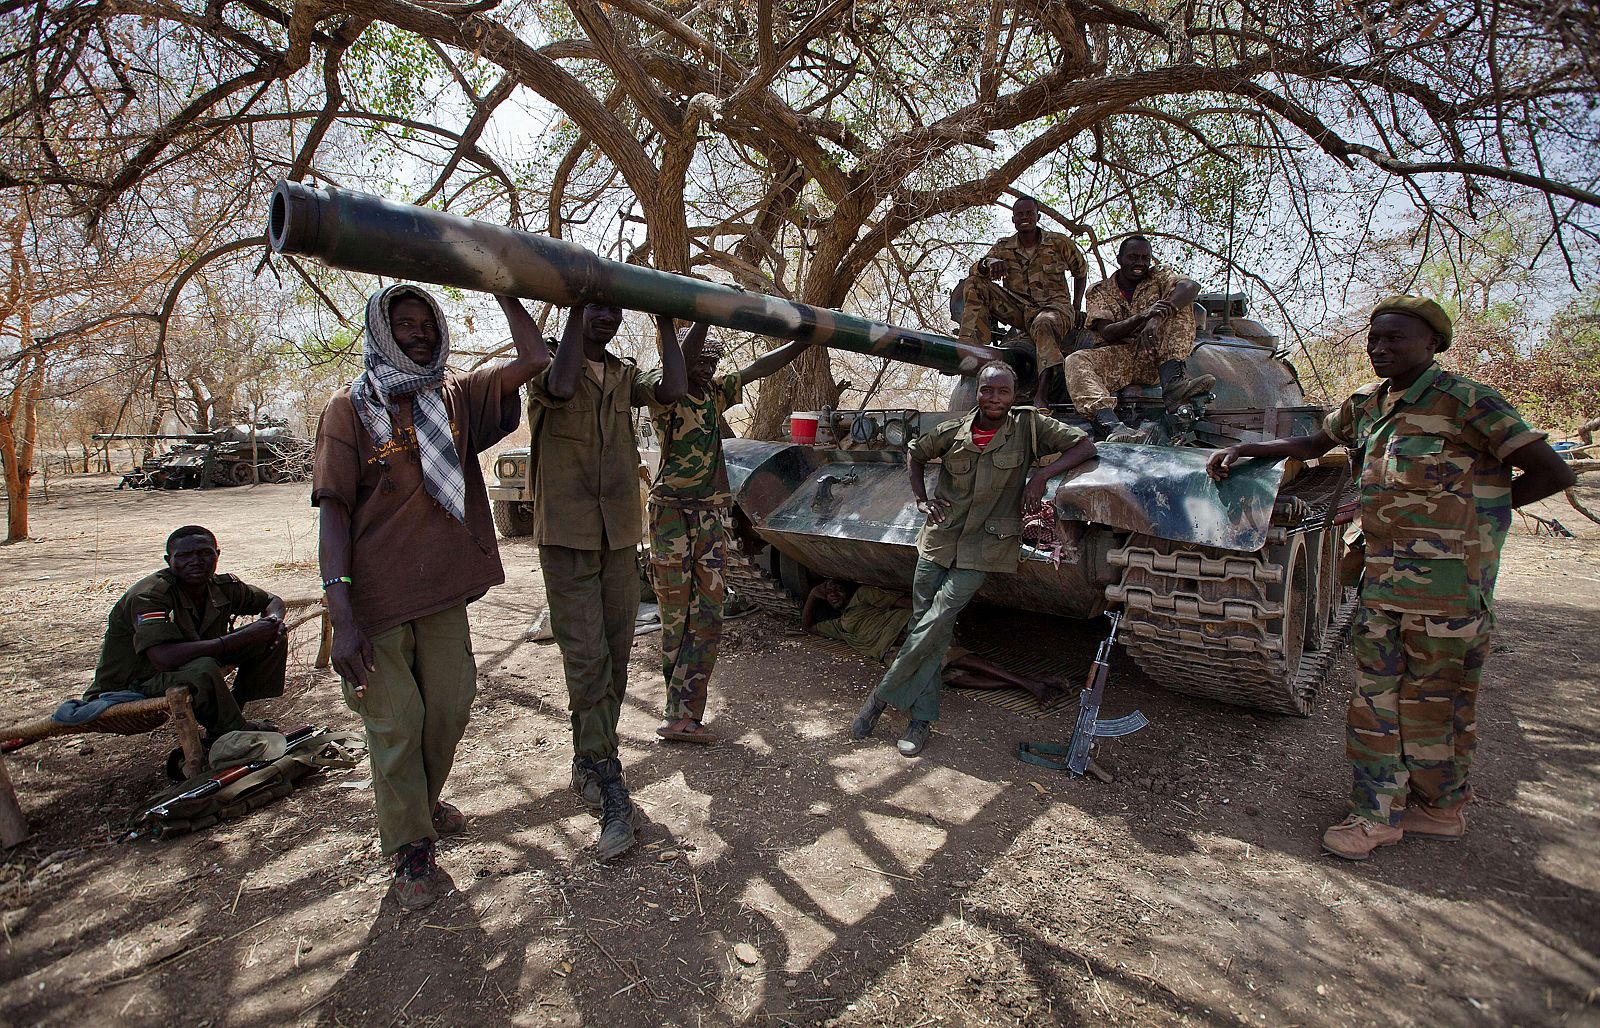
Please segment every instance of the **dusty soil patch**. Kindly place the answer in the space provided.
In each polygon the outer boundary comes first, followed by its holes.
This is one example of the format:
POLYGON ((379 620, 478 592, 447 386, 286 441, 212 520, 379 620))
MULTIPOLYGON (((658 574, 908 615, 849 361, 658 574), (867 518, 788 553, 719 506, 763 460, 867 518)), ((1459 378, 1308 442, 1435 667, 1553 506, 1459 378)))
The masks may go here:
MULTIPOLYGON (((115 842, 126 813, 159 788, 167 736, 43 743, 7 761, 37 834, 0 867, 0 1019, 7 1023, 464 1024, 943 1023, 1600 1024, 1600 857, 1596 857, 1600 532, 1562 504, 1544 505, 1582 538, 1536 540, 1517 527, 1501 588, 1497 652, 1488 674, 1472 834, 1460 845, 1409 842, 1362 866, 1318 855, 1317 832, 1342 810, 1342 702, 1350 684, 1347 657, 1310 720, 1259 717, 1168 693, 1119 664, 1107 713, 1142 707, 1155 724, 1106 753, 1116 784, 1073 781, 1015 761, 1016 740, 1060 738, 1065 720, 1033 721, 954 697, 925 760, 906 761, 886 742, 850 745, 841 730, 878 668, 827 654, 765 614, 732 623, 714 690, 713 722, 726 741, 709 749, 658 746, 652 734, 661 691, 655 635, 635 644, 633 695, 622 720, 629 777, 649 817, 641 852, 607 867, 587 855, 594 824, 566 792, 567 726, 557 654, 522 637, 543 602, 532 547, 504 545, 510 583, 473 607, 481 689, 451 797, 472 817, 468 833, 441 851, 457 892, 419 915, 381 904, 388 876, 376 848, 364 770, 325 779, 243 821, 166 843, 115 842)), ((40 540, 0 550, 0 681, 9 715, 44 711, 88 681, 105 612, 123 586, 157 564, 164 532, 193 520, 221 535, 225 568, 288 594, 315 589, 315 536, 304 484, 194 493, 116 494, 113 478, 56 483, 34 517, 40 540)), ((356 727, 329 676, 310 672, 311 633, 303 633, 288 695, 265 709, 277 719, 356 727)), ((963 631, 1005 630, 1054 649, 1064 674, 1081 674, 1096 640, 1043 622, 976 610, 963 631)))

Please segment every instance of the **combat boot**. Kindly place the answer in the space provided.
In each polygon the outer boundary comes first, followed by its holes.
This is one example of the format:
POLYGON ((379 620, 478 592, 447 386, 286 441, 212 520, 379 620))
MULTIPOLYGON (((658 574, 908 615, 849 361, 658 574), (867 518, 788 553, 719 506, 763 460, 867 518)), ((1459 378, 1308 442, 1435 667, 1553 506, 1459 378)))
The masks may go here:
POLYGON ((1399 825, 1406 835, 1444 841, 1458 841, 1466 830, 1465 803, 1449 808, 1439 808, 1426 805, 1414 799, 1406 807, 1399 825))
POLYGON ((1358 815, 1351 815, 1340 823, 1325 830, 1322 839, 1322 846, 1325 851, 1347 860, 1366 860, 1376 848, 1400 842, 1405 836, 1401 828, 1382 824, 1358 815))
POLYGON ((571 791, 578 796, 590 813, 598 816, 602 809, 602 793, 599 775, 594 763, 587 758, 575 756, 573 760, 570 787, 571 791))
POLYGON ((1094 426, 1097 434, 1103 441, 1115 443, 1139 442, 1143 440, 1143 434, 1137 430, 1129 427, 1121 421, 1111 409, 1102 409, 1094 413, 1094 426))
POLYGON ((1164 405, 1169 412, 1175 411, 1187 401, 1209 392, 1216 383, 1215 377, 1210 375, 1202 375, 1186 379, 1186 366, 1183 360, 1171 360, 1160 364, 1159 374, 1163 395, 1164 405))
POLYGON ((875 696, 869 695, 850 726, 850 735, 853 740, 863 740, 871 736, 875 728, 876 723, 887 706, 886 702, 879 699, 875 696))
POLYGON ((602 808, 599 837, 596 846, 599 860, 608 860, 620 855, 633 847, 636 841, 636 823, 637 813, 622 777, 622 769, 619 759, 612 758, 594 763, 602 796, 602 808))

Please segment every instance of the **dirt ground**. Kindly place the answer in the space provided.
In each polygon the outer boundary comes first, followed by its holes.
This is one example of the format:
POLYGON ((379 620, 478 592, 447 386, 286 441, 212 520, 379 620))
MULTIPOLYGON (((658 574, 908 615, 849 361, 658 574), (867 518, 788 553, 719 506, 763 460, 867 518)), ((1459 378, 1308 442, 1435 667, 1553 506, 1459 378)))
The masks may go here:
MULTIPOLYGON (((455 891, 426 912, 403 914, 384 899, 389 873, 377 850, 366 768, 328 776, 247 818, 168 842, 117 842, 128 813, 161 788, 170 735, 52 739, 6 758, 35 835, 0 864, 0 1021, 9 1024, 899 1024, 1600 1024, 1599 720, 1600 530, 1560 502, 1541 505, 1580 536, 1554 540, 1515 526, 1500 590, 1496 652, 1485 680, 1472 830, 1461 844, 1409 841, 1357 866, 1319 854, 1318 831, 1343 813, 1342 710, 1351 679, 1346 655, 1309 720, 1258 716, 1165 692, 1120 660, 1105 713, 1143 708, 1153 726, 1106 749, 1115 784, 1073 780, 1016 761, 1016 741, 1065 738, 1069 713, 1036 720, 955 695, 923 760, 905 760, 883 739, 852 745, 843 728, 880 669, 836 656, 765 613, 730 623, 709 720, 725 740, 714 748, 670 748, 653 741, 662 690, 656 634, 639 638, 622 726, 629 779, 648 817, 641 850, 609 866, 592 861, 593 822, 565 789, 570 751, 557 652, 523 637, 543 604, 533 547, 503 545, 509 583, 473 607, 480 692, 448 795, 471 817, 469 830, 440 849, 455 891)), ((163 534, 186 521, 210 525, 223 541, 223 568, 288 596, 315 592, 315 530, 304 484, 189 493, 118 493, 105 478, 57 482, 33 515, 38 540, 0 549, 0 679, 6 722, 38 717, 88 683, 106 610, 126 585, 158 565, 163 534)), ((310 670, 314 633, 301 630, 287 696, 257 709, 281 722, 359 728, 328 674, 310 670)), ((997 629, 1053 652, 1063 675, 1082 676, 1098 630, 975 610, 962 633, 997 629)))

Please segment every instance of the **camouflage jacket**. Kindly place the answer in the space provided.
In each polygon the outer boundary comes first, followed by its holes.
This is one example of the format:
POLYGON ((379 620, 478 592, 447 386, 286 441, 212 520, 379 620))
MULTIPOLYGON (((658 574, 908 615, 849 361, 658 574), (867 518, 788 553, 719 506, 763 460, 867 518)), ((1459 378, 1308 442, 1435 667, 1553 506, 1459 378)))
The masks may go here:
POLYGON ((1360 453, 1360 524, 1367 544, 1361 599, 1364 605, 1402 612, 1438 616, 1467 616, 1491 606, 1500 553, 1511 519, 1511 468, 1505 461, 1510 454, 1545 435, 1530 428, 1504 398, 1488 387, 1453 374, 1434 364, 1400 395, 1393 395, 1386 381, 1362 387, 1326 418, 1323 430, 1337 442, 1360 453))
MULTIPOLYGON (((720 431, 720 417, 728 409, 742 402, 742 382, 740 374, 736 372, 717 377, 702 398, 689 395, 672 405, 648 404, 661 449, 659 469, 650 490, 650 501, 682 509, 710 509, 730 506, 731 497, 720 431)), ((653 390, 661 375, 659 368, 641 374, 640 382, 653 390)))
MULTIPOLYGON (((1073 301, 1067 278, 1083 278, 1087 276, 1087 262, 1080 249, 1069 236, 1040 229, 1039 244, 1031 249, 1023 247, 1015 234, 1005 237, 994 244, 984 257, 1006 261, 1006 271, 1002 284, 1010 291, 1029 298, 1038 305, 1060 304, 1070 309, 1073 301)), ((980 268, 981 260, 972 266, 969 273, 979 278, 987 278, 980 268)))
MULTIPOLYGON (((1130 297, 1123 295, 1114 274, 1090 287, 1085 296, 1085 321, 1092 328, 1098 321, 1111 322, 1122 321, 1144 310, 1167 295, 1183 276, 1165 264, 1152 267, 1130 297)), ((1195 320, 1192 307, 1175 311, 1170 322, 1188 325, 1188 336, 1192 339, 1195 333, 1195 320)), ((1124 344, 1137 342, 1135 337, 1124 339, 1124 344)))

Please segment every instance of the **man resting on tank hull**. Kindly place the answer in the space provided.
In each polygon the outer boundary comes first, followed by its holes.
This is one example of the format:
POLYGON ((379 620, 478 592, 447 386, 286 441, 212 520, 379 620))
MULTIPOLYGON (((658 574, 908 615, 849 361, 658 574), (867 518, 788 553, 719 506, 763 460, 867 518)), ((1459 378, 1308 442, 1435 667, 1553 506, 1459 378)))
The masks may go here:
POLYGON ((1012 207, 1012 222, 1017 232, 996 242, 985 256, 973 265, 964 286, 959 336, 963 341, 991 343, 993 317, 1027 334, 1035 346, 1038 369, 1034 405, 1044 405, 1049 371, 1062 365, 1066 342, 1079 325, 1088 266, 1083 254, 1069 236, 1039 229, 1039 206, 1033 198, 1021 197, 1012 207), (1069 295, 1066 279, 1069 272, 1074 282, 1069 295))
POLYGON ((868 697, 851 726, 851 736, 859 740, 871 735, 879 717, 889 705, 908 712, 910 721, 897 747, 908 758, 921 752, 938 717, 945 660, 958 616, 990 573, 1016 573, 1021 553, 1021 511, 1040 504, 1049 479, 1094 457, 1096 449, 1083 432, 1031 409, 1014 410, 1016 375, 1005 363, 993 362, 979 371, 977 408, 971 414, 944 423, 912 444, 908 453, 908 474, 917 509, 928 517, 918 539, 918 557, 912 588, 912 614, 905 642, 875 691, 868 697), (933 498, 926 496, 925 463, 942 458, 933 498), (1049 452, 1061 455, 1052 464, 1028 474, 1036 458, 1049 452))
POLYGON ((1127 385, 1160 383, 1166 408, 1171 412, 1187 401, 1210 390, 1216 380, 1210 375, 1186 378, 1185 362, 1193 348, 1196 334, 1193 304, 1200 291, 1198 284, 1163 265, 1154 265, 1150 242, 1140 235, 1125 237, 1118 250, 1119 271, 1089 289, 1086 299, 1086 318, 1096 338, 1093 348, 1070 353, 1064 362, 1068 391, 1078 413, 1092 422, 1097 434, 1111 442, 1139 442, 1141 435, 1123 424, 1115 415, 1116 393, 1127 385))
POLYGON ((1434 360, 1451 342, 1452 324, 1440 305, 1430 300, 1398 295, 1379 302, 1371 317, 1367 349, 1374 371, 1386 381, 1360 388, 1310 436, 1238 445, 1212 454, 1207 470, 1218 480, 1243 456, 1312 459, 1341 444, 1365 456, 1360 470, 1360 521, 1365 550, 1358 617, 1352 641, 1358 680, 1348 708, 1346 741, 1353 774, 1349 817, 1323 833, 1324 850, 1357 861, 1408 836, 1456 840, 1466 831, 1464 808, 1473 795, 1467 778, 1476 743, 1475 701, 1490 642, 1495 574, 1513 509, 1570 487, 1575 476, 1546 442, 1495 390, 1443 370, 1434 360))

